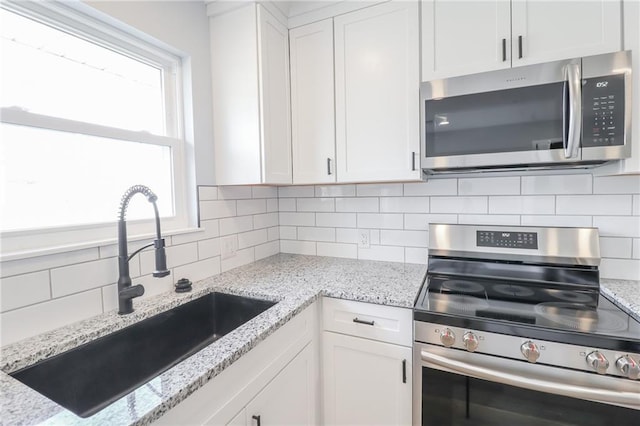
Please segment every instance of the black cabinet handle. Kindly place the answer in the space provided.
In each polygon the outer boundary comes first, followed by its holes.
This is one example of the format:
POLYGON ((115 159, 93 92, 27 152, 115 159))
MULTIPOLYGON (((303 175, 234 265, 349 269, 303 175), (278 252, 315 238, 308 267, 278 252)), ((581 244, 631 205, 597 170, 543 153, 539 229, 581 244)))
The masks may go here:
POLYGON ((503 38, 502 41, 502 58, 503 62, 506 61, 506 38, 503 38))
POLYGON ((331 158, 327 158, 327 174, 329 175, 333 174, 331 172, 331 158))
POLYGON ((407 383, 406 366, 406 359, 403 359, 402 364, 402 381, 403 383, 407 383))
POLYGON ((261 426, 261 419, 260 415, 252 415, 252 419, 255 420, 256 420, 257 426, 261 426))
POLYGON ((416 169, 416 161, 415 163, 416 152, 412 152, 411 157, 412 155, 412 171, 415 171, 416 169))
POLYGON ((519 59, 522 59, 523 57, 523 36, 519 34, 518 39, 519 59))
POLYGON ((371 321, 361 320, 356 317, 356 318, 353 319, 353 322, 356 323, 367 325, 374 326, 374 322, 373 320, 371 321))

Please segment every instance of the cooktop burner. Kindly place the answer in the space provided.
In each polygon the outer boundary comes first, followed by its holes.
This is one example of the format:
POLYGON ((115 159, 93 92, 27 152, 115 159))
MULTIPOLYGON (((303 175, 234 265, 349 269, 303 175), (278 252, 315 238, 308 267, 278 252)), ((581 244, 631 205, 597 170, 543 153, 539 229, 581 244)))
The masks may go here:
POLYGON ((446 280, 441 283, 441 292, 449 292, 462 294, 479 293, 484 293, 485 288, 482 284, 470 281, 464 280, 453 279, 449 280, 446 280))
POLYGON ((525 298, 533 296, 535 293, 532 289, 521 285, 507 284, 497 284, 492 287, 497 292, 509 296, 525 298))
POLYGON ((584 332, 600 332, 604 333, 621 331, 627 329, 627 322, 622 313, 618 313, 610 311, 586 308, 582 305, 567 303, 550 302, 538 304, 534 307, 534 311, 540 316, 542 324, 547 319, 551 326, 557 325, 584 332))

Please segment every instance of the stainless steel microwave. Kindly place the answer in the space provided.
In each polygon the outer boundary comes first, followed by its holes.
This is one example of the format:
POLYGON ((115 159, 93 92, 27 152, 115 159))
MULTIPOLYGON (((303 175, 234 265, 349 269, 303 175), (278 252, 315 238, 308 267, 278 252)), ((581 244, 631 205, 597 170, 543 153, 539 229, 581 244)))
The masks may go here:
POLYGON ((423 151, 421 166, 426 175, 481 171, 541 169, 561 167, 586 167, 629 157, 631 153, 631 51, 613 53, 489 72, 421 83, 421 139, 423 151))

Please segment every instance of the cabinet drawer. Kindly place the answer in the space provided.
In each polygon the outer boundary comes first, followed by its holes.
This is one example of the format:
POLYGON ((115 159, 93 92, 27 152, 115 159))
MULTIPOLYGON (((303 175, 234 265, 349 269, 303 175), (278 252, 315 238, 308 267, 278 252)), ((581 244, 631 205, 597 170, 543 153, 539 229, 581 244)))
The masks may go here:
POLYGON ((330 331, 406 346, 412 346, 412 309, 379 305, 375 304, 337 299, 324 297, 323 302, 323 327, 325 331, 330 331))

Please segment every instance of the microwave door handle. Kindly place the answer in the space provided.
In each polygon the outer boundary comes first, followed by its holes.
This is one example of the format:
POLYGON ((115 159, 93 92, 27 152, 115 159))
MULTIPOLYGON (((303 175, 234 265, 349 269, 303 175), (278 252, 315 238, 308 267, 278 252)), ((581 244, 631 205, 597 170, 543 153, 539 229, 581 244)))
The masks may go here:
POLYGON ((565 147, 565 158, 576 158, 578 155, 578 149, 580 142, 582 119, 581 79, 580 72, 580 64, 568 64, 565 68, 565 80, 569 88, 569 106, 568 129, 567 141, 565 147))
POLYGON ((428 365, 444 368, 452 372, 491 381, 543 392, 558 394, 581 399, 585 399, 598 402, 618 404, 637 409, 640 408, 640 399, 635 392, 616 391, 605 389, 575 385, 534 377, 525 377, 452 359, 421 350, 421 359, 428 365))

